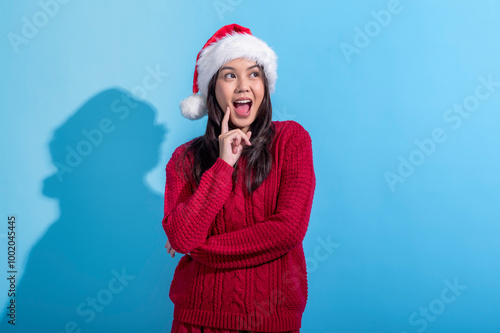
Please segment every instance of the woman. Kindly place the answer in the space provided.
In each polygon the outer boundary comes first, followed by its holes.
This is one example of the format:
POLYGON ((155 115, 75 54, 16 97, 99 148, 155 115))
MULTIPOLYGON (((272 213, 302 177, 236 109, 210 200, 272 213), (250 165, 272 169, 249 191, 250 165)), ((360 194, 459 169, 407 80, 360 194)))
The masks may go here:
POLYGON ((273 121, 270 97, 276 82, 276 54, 266 43, 252 35, 249 29, 233 24, 219 29, 198 54, 193 83, 193 95, 181 102, 182 115, 190 119, 198 119, 207 114, 208 118, 205 134, 179 146, 173 153, 166 167, 165 208, 162 223, 168 239, 166 247, 173 258, 175 252, 187 254, 180 259, 175 271, 169 294, 174 306, 174 319, 171 332, 299 332, 302 316, 307 300, 307 273, 302 243, 308 226, 316 182, 313 164, 311 139, 307 131, 296 121, 273 121))

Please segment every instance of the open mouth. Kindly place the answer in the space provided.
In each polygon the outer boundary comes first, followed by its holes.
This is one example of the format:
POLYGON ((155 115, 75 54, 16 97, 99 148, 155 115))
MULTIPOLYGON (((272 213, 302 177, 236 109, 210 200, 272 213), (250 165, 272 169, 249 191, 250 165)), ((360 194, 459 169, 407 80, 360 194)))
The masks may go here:
POLYGON ((240 116, 245 116, 249 114, 249 111, 252 105, 252 101, 249 99, 241 99, 233 102, 233 105, 237 114, 242 115, 240 116))

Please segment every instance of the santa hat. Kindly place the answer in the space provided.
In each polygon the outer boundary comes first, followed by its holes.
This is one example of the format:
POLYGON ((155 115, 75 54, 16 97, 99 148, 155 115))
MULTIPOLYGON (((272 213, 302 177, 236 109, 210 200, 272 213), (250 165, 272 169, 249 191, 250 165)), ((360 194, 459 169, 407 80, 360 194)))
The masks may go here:
POLYGON ((263 67, 264 72, 268 82, 270 94, 274 92, 277 75, 277 57, 274 51, 262 40, 252 35, 250 29, 241 26, 236 24, 231 24, 220 28, 206 43, 202 49, 198 54, 195 68, 193 84, 193 94, 180 102, 181 115, 192 120, 200 119, 207 114, 206 101, 209 83, 214 74, 218 72, 219 68, 231 60, 238 58, 243 58, 254 61, 263 67))

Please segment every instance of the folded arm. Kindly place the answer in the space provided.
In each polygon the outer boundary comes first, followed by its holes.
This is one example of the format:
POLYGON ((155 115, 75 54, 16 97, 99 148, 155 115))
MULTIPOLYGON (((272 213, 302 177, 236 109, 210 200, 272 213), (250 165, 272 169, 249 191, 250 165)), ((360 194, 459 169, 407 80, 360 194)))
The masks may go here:
POLYGON ((308 134, 304 139, 294 142, 292 147, 287 148, 282 169, 280 187, 278 193, 277 207, 275 213, 265 220, 250 227, 231 232, 210 237, 190 253, 191 257, 202 264, 216 268, 238 268, 254 266, 271 261, 287 253, 302 242, 305 236, 308 225, 316 182, 313 165, 312 150, 312 143, 308 134))
POLYGON ((181 154, 180 151, 175 151, 166 167, 166 179, 164 205, 164 216, 162 224, 172 248, 179 253, 187 253, 199 246, 205 241, 217 214, 222 208, 232 190, 232 179, 233 167, 219 157, 217 159, 213 166, 205 171, 200 179, 200 183, 193 193, 190 183, 184 179, 182 172, 176 168, 176 163, 181 154))

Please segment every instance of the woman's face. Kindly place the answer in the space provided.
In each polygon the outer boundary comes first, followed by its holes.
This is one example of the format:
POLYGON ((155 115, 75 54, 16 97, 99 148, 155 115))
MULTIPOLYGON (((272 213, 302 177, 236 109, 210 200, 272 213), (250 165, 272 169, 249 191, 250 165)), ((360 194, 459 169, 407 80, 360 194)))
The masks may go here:
POLYGON ((237 58, 223 65, 219 71, 215 88, 215 93, 218 104, 225 114, 228 105, 230 108, 230 127, 235 128, 239 128, 246 133, 250 126, 256 118, 257 112, 262 102, 264 95, 264 83, 262 71, 260 67, 256 62, 241 58, 237 58))

